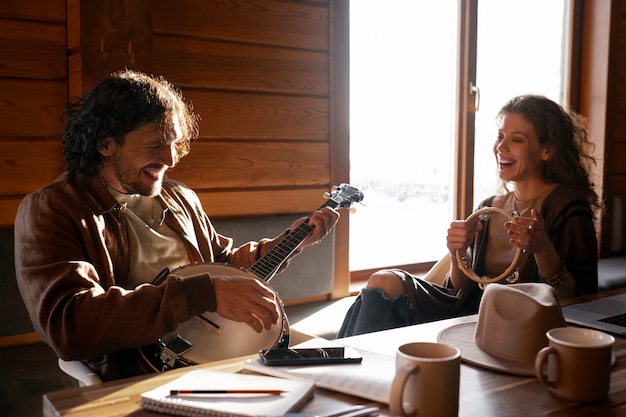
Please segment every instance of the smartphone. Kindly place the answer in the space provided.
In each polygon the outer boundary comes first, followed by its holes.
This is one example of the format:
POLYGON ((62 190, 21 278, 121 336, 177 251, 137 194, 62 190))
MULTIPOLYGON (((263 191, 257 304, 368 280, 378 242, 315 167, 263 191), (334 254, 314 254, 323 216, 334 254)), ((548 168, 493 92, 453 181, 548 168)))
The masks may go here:
POLYGON ((361 355, 354 349, 350 347, 325 347, 323 348, 276 348, 261 350, 259 353, 262 363, 269 366, 288 366, 309 365, 332 364, 337 364, 360 363, 362 359, 361 355))

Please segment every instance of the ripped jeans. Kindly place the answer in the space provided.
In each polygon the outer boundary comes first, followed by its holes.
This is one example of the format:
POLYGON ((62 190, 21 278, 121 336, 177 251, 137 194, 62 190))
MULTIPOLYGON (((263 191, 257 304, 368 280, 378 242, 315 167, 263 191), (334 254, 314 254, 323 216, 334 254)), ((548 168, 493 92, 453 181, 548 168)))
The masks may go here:
POLYGON ((476 313, 482 291, 471 291, 472 296, 461 299, 459 293, 453 289, 435 284, 413 276, 407 272, 399 269, 388 270, 397 275, 404 285, 404 294, 394 301, 380 289, 365 287, 349 309, 342 325, 337 335, 338 338, 428 322, 453 317, 476 313))
POLYGON ((415 324, 417 323, 416 316, 411 306, 407 296, 403 295, 394 301, 381 290, 377 288, 366 288, 361 289, 361 292, 353 304, 349 309, 342 325, 337 335, 338 338, 344 337, 415 324))

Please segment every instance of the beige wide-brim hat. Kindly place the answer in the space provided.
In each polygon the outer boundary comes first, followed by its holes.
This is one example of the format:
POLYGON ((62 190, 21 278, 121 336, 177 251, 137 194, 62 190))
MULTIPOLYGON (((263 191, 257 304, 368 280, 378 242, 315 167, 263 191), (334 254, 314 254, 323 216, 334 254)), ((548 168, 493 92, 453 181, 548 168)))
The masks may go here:
POLYGON ((480 304, 477 321, 452 326, 440 332, 438 336, 439 341, 458 347, 465 362, 492 370, 524 376, 535 376, 534 367, 535 357, 539 350, 548 345, 546 332, 553 328, 566 326, 555 290, 549 285, 540 283, 502 284, 493 283, 486 287, 480 304))

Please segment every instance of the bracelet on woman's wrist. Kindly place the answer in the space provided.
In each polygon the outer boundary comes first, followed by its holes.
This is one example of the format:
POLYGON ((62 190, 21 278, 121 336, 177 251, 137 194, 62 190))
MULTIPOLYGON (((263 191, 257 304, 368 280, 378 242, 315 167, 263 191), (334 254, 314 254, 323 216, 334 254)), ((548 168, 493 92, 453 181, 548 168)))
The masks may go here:
POLYGON ((541 279, 546 283, 554 288, 561 287, 559 286, 563 285, 567 277, 568 272, 563 262, 561 268, 558 273, 551 277, 547 278, 542 277, 540 273, 539 275, 540 279, 541 279))

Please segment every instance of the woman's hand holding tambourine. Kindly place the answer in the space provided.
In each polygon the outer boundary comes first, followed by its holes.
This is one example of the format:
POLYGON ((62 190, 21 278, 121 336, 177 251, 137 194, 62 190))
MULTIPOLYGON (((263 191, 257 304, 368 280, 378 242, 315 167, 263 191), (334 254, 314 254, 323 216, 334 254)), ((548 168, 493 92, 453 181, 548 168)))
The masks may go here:
MULTIPOLYGON (((495 207, 484 207, 474 212, 463 221, 465 227, 451 227, 448 232, 447 244, 450 251, 456 255, 457 263, 460 270, 470 279, 478 283, 483 287, 487 284, 500 281, 504 278, 516 280, 515 267, 522 251, 520 244, 516 244, 517 248, 515 255, 508 268, 501 274, 495 277, 478 276, 472 268, 471 262, 464 250, 470 245, 475 233, 482 228, 482 223, 476 220, 488 220, 492 215, 499 214, 504 216, 508 219, 508 223, 513 223, 514 216, 502 209, 495 207)), ((513 230, 508 227, 508 231, 513 230)), ((521 234, 517 236, 521 238, 521 234)))

